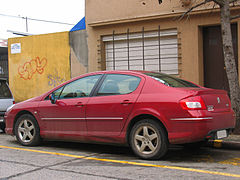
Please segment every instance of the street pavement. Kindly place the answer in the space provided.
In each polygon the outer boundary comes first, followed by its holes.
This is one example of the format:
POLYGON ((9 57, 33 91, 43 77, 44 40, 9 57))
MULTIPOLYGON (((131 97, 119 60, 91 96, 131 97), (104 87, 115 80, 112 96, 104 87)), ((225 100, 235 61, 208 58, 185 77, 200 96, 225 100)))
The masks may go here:
MULTIPOLYGON (((123 147, 104 145, 99 145, 79 143, 52 141, 44 141, 40 146, 32 147, 25 147, 16 142, 16 138, 0 132, 0 180, 37 179, 51 180, 60 179, 91 179, 95 180, 116 179, 122 180, 151 179, 178 179, 204 179, 213 180, 226 179, 240 179, 239 169, 240 165, 240 157, 239 150, 226 149, 207 147, 194 150, 179 146, 170 147, 168 154, 164 159, 153 161, 142 160, 136 157, 128 147, 123 147)), ((231 136, 227 140, 233 139, 237 141, 239 137, 231 136)))

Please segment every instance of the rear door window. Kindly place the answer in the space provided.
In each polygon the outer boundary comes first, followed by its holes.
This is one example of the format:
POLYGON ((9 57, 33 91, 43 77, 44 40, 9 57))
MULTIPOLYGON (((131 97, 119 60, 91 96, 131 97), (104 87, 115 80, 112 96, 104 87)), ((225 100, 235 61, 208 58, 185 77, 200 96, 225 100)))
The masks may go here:
POLYGON ((108 74, 105 79, 97 93, 97 96, 117 95, 129 94, 130 93, 136 90, 141 80, 139 77, 134 76, 130 75, 116 74, 108 74))
POLYGON ((11 99, 12 97, 12 95, 8 86, 5 81, 0 81, 0 98, 3 99, 11 99))

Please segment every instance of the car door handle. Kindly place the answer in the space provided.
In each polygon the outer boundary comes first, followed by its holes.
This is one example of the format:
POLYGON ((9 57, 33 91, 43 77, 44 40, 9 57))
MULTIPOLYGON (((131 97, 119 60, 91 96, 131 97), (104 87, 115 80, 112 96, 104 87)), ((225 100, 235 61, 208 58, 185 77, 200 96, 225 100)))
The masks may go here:
POLYGON ((79 102, 74 105, 78 107, 83 107, 85 105, 81 102, 79 102))
POLYGON ((133 103, 129 100, 125 100, 120 104, 131 104, 133 103))

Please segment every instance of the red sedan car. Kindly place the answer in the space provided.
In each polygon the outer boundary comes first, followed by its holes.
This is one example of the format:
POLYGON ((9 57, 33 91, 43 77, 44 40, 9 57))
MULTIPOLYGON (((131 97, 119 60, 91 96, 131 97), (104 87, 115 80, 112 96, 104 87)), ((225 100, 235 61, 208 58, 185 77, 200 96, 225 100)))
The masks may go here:
POLYGON ((180 144, 198 142, 213 138, 222 138, 227 136, 231 132, 235 125, 235 117, 227 93, 222 90, 216 90, 205 88, 184 80, 160 73, 143 71, 102 71, 83 75, 66 82, 50 91, 38 97, 19 103, 8 109, 5 115, 6 125, 6 132, 11 135, 16 135, 17 139, 22 145, 31 146, 39 144, 42 139, 56 139, 93 142, 112 143, 117 143, 125 145, 130 145, 135 154, 144 159, 158 159, 164 156, 168 149, 168 144, 180 144))

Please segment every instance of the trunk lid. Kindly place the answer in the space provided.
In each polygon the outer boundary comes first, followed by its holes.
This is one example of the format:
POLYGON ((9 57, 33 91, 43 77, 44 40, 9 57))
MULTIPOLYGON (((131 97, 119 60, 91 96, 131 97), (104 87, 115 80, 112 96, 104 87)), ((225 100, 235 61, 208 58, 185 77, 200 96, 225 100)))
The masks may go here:
POLYGON ((208 111, 215 112, 222 112, 231 111, 231 104, 230 100, 226 91, 222 90, 213 89, 205 88, 193 88, 187 89, 189 88, 184 88, 185 90, 190 91, 192 95, 190 96, 201 96, 201 97, 203 100, 208 111))

